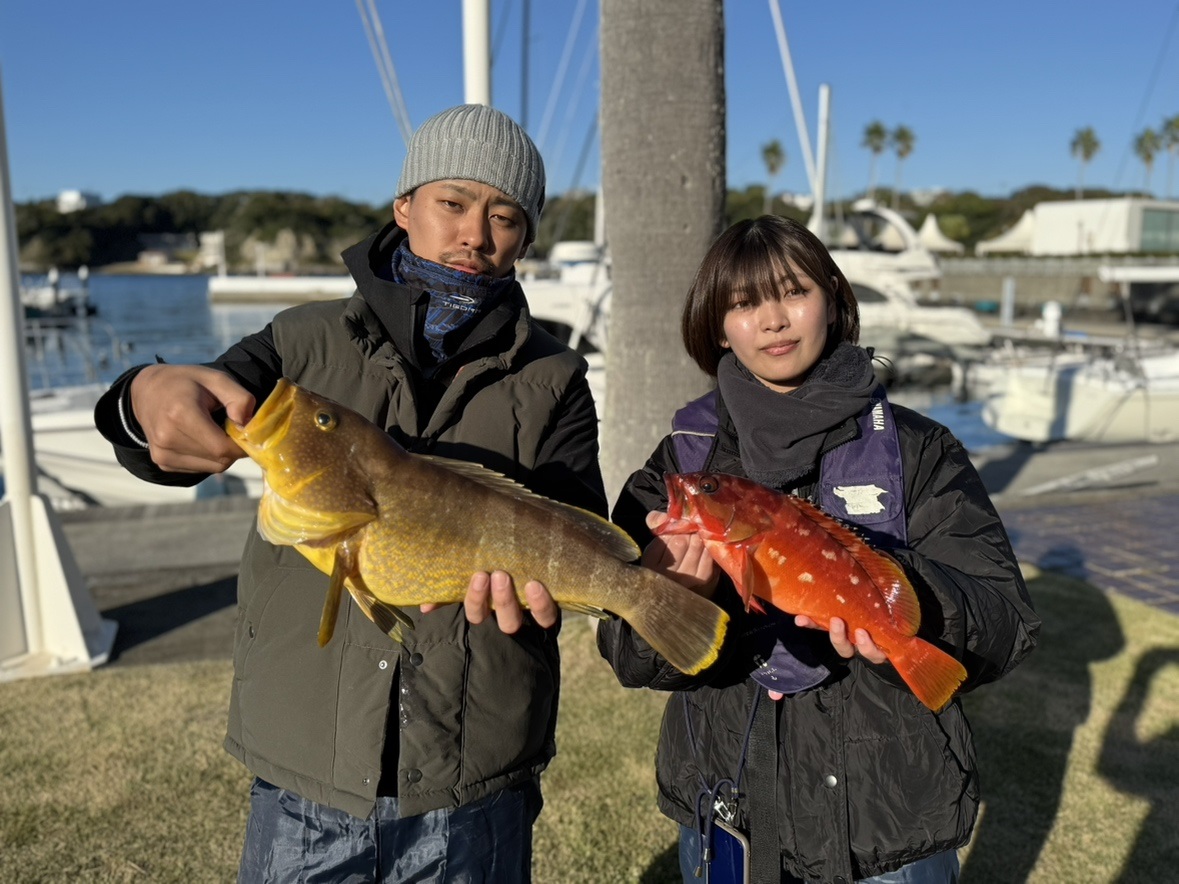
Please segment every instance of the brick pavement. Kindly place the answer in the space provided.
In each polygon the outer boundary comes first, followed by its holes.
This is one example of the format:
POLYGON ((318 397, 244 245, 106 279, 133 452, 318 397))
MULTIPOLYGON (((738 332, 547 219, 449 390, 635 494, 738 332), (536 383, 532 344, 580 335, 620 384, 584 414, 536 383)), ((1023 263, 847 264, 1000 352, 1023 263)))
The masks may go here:
POLYGON ((1150 496, 1121 496, 1104 499, 1007 510, 999 508, 1019 559, 1043 569, 1059 572, 1085 581, 1100 589, 1120 593, 1179 616, 1179 493, 1150 496))

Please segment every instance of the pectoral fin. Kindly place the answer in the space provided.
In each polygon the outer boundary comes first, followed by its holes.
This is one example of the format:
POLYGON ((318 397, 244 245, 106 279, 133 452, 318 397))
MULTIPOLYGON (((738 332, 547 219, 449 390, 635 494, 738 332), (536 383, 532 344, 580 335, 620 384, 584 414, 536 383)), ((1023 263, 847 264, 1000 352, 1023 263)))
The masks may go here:
POLYGON ((740 543, 708 543, 707 548, 717 562, 733 580, 736 590, 744 602, 746 611, 751 609, 764 614, 764 609, 754 595, 754 589, 757 584, 757 568, 754 556, 756 546, 740 543))
POLYGON ((290 546, 331 542, 375 519, 376 515, 375 506, 372 512, 325 512, 314 510, 283 498, 267 486, 259 505, 258 518, 258 530, 262 537, 273 544, 290 546))

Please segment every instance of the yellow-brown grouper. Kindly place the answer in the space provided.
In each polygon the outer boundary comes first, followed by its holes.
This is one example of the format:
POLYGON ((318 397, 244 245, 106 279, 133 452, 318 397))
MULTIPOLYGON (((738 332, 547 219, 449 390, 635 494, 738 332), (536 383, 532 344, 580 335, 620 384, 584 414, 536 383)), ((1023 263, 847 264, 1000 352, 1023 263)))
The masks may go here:
POLYGON ((684 673, 696 673, 715 661, 729 619, 721 608, 654 571, 631 564, 641 553, 626 533, 594 514, 536 495, 499 474, 472 463, 406 453, 386 432, 355 412, 283 379, 243 428, 229 421, 225 430, 265 472, 266 487, 257 514, 260 534, 270 543, 293 546, 330 578, 319 634, 321 647, 331 639, 343 589, 347 589, 366 615, 395 638, 400 626, 413 627, 399 607, 462 601, 473 572, 501 570, 511 574, 519 593, 528 580, 540 580, 562 608, 599 615, 605 610, 624 618, 653 648, 684 673))

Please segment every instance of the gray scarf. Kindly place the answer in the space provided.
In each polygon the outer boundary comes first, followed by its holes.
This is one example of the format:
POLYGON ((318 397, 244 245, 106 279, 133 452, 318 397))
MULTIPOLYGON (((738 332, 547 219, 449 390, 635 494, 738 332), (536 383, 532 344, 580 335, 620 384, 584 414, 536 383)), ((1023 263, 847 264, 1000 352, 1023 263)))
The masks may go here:
POLYGON ((864 409, 877 385, 869 352, 855 345, 841 342, 831 354, 816 364, 803 384, 793 392, 781 393, 766 387, 745 368, 730 350, 720 360, 717 376, 719 389, 737 432, 741 462, 749 477, 766 486, 781 489, 789 488, 818 465, 823 441, 828 432, 864 409))

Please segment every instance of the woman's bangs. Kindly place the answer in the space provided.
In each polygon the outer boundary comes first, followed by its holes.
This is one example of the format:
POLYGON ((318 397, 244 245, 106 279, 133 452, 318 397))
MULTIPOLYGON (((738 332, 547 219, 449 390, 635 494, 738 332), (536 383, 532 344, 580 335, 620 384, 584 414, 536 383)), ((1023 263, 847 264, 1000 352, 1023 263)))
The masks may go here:
POLYGON ((730 306, 740 302, 747 302, 756 306, 768 300, 777 300, 788 284, 797 285, 797 280, 789 268, 788 262, 760 243, 751 244, 736 256, 733 270, 728 280, 729 296, 727 302, 730 306))

